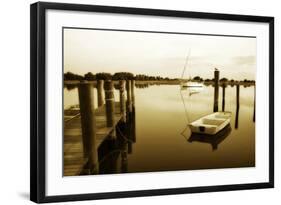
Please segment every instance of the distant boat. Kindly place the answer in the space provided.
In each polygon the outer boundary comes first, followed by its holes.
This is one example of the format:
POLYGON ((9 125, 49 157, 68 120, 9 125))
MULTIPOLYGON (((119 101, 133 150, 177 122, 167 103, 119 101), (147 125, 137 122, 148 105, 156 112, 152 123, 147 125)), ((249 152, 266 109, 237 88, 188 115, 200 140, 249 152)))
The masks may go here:
POLYGON ((203 86, 203 84, 202 83, 189 81, 190 82, 182 83, 181 86, 183 88, 192 88, 197 87, 202 88, 203 86))
POLYGON ((201 134, 214 135, 224 128, 228 125, 230 124, 231 112, 216 112, 211 114, 210 114, 203 117, 195 121, 190 123, 189 126, 191 130, 192 133, 197 133, 201 134))
POLYGON ((201 87, 203 87, 203 83, 196 82, 192 82, 191 77, 192 76, 189 76, 189 80, 185 81, 183 78, 187 67, 190 54, 190 49, 189 52, 186 58, 184 67, 181 77, 181 81, 180 85, 182 90, 184 90, 188 88, 201 87))

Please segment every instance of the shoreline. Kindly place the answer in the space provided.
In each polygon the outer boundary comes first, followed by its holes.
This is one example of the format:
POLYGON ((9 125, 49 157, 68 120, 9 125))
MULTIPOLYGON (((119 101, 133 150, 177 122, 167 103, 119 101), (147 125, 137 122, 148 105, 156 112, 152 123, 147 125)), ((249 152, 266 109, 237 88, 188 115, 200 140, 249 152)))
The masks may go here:
MULTIPOLYGON (((139 80, 135 80, 135 84, 140 85, 180 85, 181 81, 179 80, 145 80, 141 81, 139 80)), ((233 81, 235 82, 228 81, 226 82, 219 82, 219 85, 222 86, 222 85, 229 86, 239 85, 246 86, 255 86, 255 82, 233 81)), ((75 80, 71 81, 70 80, 66 80, 65 82, 64 80, 64 86, 68 86, 69 85, 75 86, 81 82, 79 80, 75 80)), ((214 85, 214 82, 210 81, 205 82, 203 81, 189 81, 191 82, 202 83, 206 86, 214 85)), ((97 80, 93 80, 95 81, 86 81, 89 82, 91 84, 96 85, 97 80)), ((113 80, 114 84, 118 84, 119 80, 113 80)), ((187 82, 186 80, 185 82, 187 82)))

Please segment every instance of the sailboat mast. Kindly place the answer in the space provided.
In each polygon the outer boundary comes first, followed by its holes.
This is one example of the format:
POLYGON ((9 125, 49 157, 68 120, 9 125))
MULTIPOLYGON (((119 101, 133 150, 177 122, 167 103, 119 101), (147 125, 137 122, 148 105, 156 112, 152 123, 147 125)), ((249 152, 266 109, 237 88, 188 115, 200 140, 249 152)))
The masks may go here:
POLYGON ((185 61, 184 68, 182 74, 181 79, 183 79, 185 72, 188 62, 190 55, 190 48, 189 51, 185 61))

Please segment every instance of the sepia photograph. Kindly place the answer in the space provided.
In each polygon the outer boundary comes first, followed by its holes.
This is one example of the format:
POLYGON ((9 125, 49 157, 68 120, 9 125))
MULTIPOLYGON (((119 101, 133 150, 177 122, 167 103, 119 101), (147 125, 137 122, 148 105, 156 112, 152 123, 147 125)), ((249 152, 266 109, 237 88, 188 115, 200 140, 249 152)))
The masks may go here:
POLYGON ((274 17, 254 15, 250 12, 230 14, 225 10, 212 4, 214 13, 184 8, 180 10, 170 7, 135 7, 62 3, 38 2, 30 5, 30 200, 39 203, 170 195, 257 189, 274 188, 274 17))
POLYGON ((64 27, 62 31, 63 39, 63 136, 63 176, 118 174, 143 172, 182 171, 206 169, 218 169, 255 167, 255 93, 256 71, 256 36, 239 36, 192 33, 170 33, 149 31, 115 30, 108 29, 64 27))

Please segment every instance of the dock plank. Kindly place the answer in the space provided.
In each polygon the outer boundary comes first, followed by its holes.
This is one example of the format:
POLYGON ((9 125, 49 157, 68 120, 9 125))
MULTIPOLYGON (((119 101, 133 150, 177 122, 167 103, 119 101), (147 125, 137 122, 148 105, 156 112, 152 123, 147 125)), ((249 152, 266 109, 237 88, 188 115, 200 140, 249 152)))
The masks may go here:
MULTIPOLYGON (((65 111, 64 120, 64 140, 63 138, 64 144, 64 176, 72 176, 80 174, 84 166, 87 161, 83 156, 82 132, 81 125, 81 118, 79 113, 79 109, 75 108, 74 110, 69 110, 65 111)), ((95 110, 96 122, 96 132, 97 146, 99 147, 102 143, 109 135, 115 127, 122 117, 120 110, 120 106, 119 102, 115 102, 115 122, 114 126, 110 127, 106 127, 106 120, 105 105, 100 107, 95 110)))

